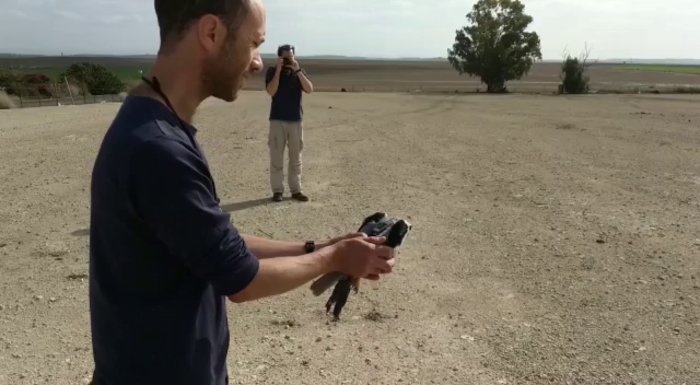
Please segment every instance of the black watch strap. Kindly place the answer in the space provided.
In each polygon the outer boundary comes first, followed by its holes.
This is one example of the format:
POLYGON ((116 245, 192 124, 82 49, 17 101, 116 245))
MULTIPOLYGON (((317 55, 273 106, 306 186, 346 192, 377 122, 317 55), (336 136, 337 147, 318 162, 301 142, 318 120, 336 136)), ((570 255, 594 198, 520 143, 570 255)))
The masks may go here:
POLYGON ((305 248, 306 253, 310 253, 314 252, 316 248, 315 243, 314 241, 306 241, 304 248, 305 248))

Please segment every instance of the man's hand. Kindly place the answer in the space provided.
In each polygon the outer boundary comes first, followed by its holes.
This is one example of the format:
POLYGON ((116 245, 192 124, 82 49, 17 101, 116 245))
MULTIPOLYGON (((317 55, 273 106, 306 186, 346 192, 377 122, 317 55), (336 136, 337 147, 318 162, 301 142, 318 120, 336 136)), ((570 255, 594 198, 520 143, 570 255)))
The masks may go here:
MULTIPOLYGON (((336 237, 329 240, 321 244, 321 248, 331 246, 343 241, 346 240, 355 238, 364 239, 366 240, 369 237, 364 233, 360 232, 356 232, 336 237)), ((353 287, 356 293, 359 291, 361 278, 356 276, 353 280, 353 287)), ((371 274, 364 278, 372 281, 376 281, 380 279, 380 276, 376 274, 371 274)), ((382 237, 378 239, 383 239, 382 237)))
POLYGON ((355 232, 357 233, 352 233, 332 238, 329 240, 325 242, 321 243, 321 247, 326 247, 334 245, 339 242, 343 241, 344 240, 355 238, 367 238, 367 235, 361 232, 355 232))
POLYGON ((298 71, 300 69, 300 65, 296 60, 295 58, 291 58, 292 65, 292 69, 295 71, 298 71))
POLYGON ((391 273, 395 262, 394 255, 394 249, 383 245, 387 240, 383 237, 363 237, 359 236, 350 238, 340 241, 329 248, 332 250, 330 254, 331 258, 332 270, 349 275, 353 277, 375 280, 379 279, 380 275, 391 273))
POLYGON ((284 62, 284 58, 278 58, 276 65, 276 71, 279 72, 280 72, 282 68, 283 68, 285 64, 284 62))

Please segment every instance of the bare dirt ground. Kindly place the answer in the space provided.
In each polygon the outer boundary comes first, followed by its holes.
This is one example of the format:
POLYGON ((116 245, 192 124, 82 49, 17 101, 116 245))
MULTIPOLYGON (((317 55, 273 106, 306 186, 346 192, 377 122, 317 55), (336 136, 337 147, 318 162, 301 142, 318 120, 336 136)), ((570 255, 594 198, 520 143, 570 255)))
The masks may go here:
MULTIPOLYGON (((304 184, 312 202, 268 204, 267 115, 269 98, 261 92, 246 92, 234 106, 208 100, 195 119, 225 207, 241 231, 283 239, 323 238, 355 230, 362 218, 379 210, 409 218, 415 226, 394 274, 377 283, 365 283, 359 295, 353 295, 339 323, 328 322, 323 307, 326 297, 314 298, 306 287, 281 297, 228 308, 233 340, 228 364, 234 384, 698 384, 700 380, 700 135, 699 98, 687 96, 450 96, 320 93, 306 99, 304 184)), ((87 289, 89 186, 92 163, 103 134, 119 104, 0 111, 0 384, 86 384, 92 369, 87 289)))

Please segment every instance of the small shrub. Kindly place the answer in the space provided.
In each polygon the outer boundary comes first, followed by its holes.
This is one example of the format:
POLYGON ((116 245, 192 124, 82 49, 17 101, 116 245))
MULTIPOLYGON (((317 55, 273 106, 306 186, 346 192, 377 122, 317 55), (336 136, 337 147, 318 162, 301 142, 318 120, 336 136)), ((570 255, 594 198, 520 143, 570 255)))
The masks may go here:
POLYGON ((36 74, 22 74, 15 70, 11 69, 0 69, 0 89, 3 89, 9 95, 14 95, 22 97, 29 97, 33 98, 40 97, 45 97, 49 98, 53 96, 53 87, 52 82, 49 76, 40 73, 36 74))
POLYGON ((21 77, 21 82, 25 84, 37 85, 50 84, 51 80, 47 75, 43 74, 26 74, 21 77))
POLYGON ((3 89, 5 93, 9 95, 18 94, 19 90, 17 88, 21 80, 21 75, 16 71, 12 69, 8 69, 2 68, 0 71, 0 89, 3 89))
POLYGON ((562 65, 563 83, 563 91, 567 94, 584 94, 589 92, 589 78, 585 73, 585 64, 581 63, 577 58, 568 57, 562 65))
POLYGON ((375 322, 381 322, 385 319, 391 318, 390 316, 386 315, 383 314, 375 309, 369 312, 370 313, 365 314, 364 318, 367 320, 375 322))
POLYGON ((590 53, 587 47, 583 54, 578 58, 573 57, 567 53, 565 58, 562 64, 560 77, 562 81, 562 92, 568 94, 585 94, 589 92, 589 78, 586 72, 588 67, 587 60, 590 53))
POLYGON ((16 108, 14 102, 8 94, 4 91, 0 91, 0 110, 16 108))
POLYGON ((51 91, 51 80, 48 75, 42 74, 24 74, 21 79, 21 87, 26 89, 27 93, 43 97, 50 97, 54 94, 51 91))
POLYGON ((98 95, 117 94, 124 90, 124 85, 119 78, 105 67, 101 65, 85 62, 72 64, 61 77, 65 77, 72 81, 82 84, 85 84, 88 92, 93 95, 98 95))
POLYGON ((562 130, 575 130, 576 128, 576 126, 572 124, 568 123, 564 123, 566 124, 560 124, 556 125, 555 129, 562 130))
POLYGON ((686 86, 679 86, 672 90, 673 93, 684 94, 696 94, 700 93, 700 87, 686 86))

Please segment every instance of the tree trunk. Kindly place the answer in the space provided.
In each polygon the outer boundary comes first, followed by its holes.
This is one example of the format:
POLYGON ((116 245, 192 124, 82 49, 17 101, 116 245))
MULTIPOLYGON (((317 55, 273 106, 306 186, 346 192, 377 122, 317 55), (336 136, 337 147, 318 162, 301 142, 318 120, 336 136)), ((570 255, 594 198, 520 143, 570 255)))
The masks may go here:
POLYGON ((487 92, 490 93, 505 93, 507 92, 505 84, 505 81, 501 80, 492 80, 494 81, 487 82, 487 92))

